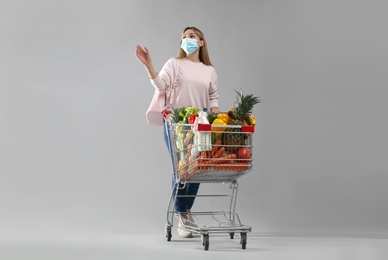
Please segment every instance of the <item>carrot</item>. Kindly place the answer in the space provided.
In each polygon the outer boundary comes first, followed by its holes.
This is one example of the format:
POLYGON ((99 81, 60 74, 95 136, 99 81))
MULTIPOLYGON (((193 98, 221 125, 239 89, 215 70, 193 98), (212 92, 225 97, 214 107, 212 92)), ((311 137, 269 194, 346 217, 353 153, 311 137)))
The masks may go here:
POLYGON ((210 151, 203 151, 199 154, 198 158, 200 163, 201 163, 210 159, 210 151))
POLYGON ((230 160, 236 159, 238 155, 234 154, 229 154, 224 156, 220 156, 225 152, 225 148, 223 147, 221 147, 215 154, 212 159, 211 157, 206 158, 200 157, 199 162, 199 167, 201 170, 205 170, 209 169, 209 165, 216 164, 225 163, 230 162, 230 160))
POLYGON ((214 154, 213 158, 217 158, 221 157, 221 156, 225 151, 225 147, 223 147, 219 148, 219 150, 214 154))
POLYGON ((227 163, 231 161, 232 160, 237 158, 237 155, 233 153, 231 154, 229 154, 221 157, 217 159, 217 163, 219 164, 223 163, 227 163))
POLYGON ((249 169, 247 163, 242 163, 238 162, 240 163, 225 163, 219 164, 215 166, 214 165, 214 170, 230 170, 241 171, 249 169))
POLYGON ((195 161, 195 162, 197 166, 198 170, 203 170, 206 168, 201 165, 208 160, 210 159, 208 158, 209 152, 205 151, 203 151, 199 154, 198 159, 199 160, 195 161))
POLYGON ((188 174, 191 175, 195 173, 197 170, 198 172, 198 163, 199 162, 195 161, 189 166, 188 174))
POLYGON ((200 163, 199 164, 198 169, 201 170, 208 170, 209 168, 209 166, 205 166, 204 164, 200 163))
POLYGON ((213 144, 212 149, 210 152, 210 157, 214 157, 214 156, 219 148, 221 144, 221 140, 218 140, 213 144))
POLYGON ((220 164, 230 162, 232 160, 237 158, 237 155, 232 153, 218 158, 214 158, 209 160, 206 160, 202 161, 202 164, 220 164))

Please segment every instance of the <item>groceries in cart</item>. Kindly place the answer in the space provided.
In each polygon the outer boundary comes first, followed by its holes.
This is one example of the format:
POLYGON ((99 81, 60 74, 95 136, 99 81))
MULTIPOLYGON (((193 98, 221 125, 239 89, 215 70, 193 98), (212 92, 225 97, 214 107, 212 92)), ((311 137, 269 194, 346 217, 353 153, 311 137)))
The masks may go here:
POLYGON ((260 103, 259 98, 252 95, 243 95, 242 91, 237 91, 237 100, 235 104, 228 112, 216 114, 208 111, 207 108, 198 108, 193 106, 177 108, 173 108, 167 117, 168 122, 174 126, 171 133, 173 151, 177 153, 177 173, 187 179, 191 176, 211 171, 246 171, 252 167, 252 145, 250 136, 254 131, 256 120, 252 113, 252 109, 255 104, 260 103))
POLYGON ((238 186, 237 179, 252 170, 253 145, 252 140, 256 120, 252 114, 252 109, 254 105, 260 102, 259 98, 252 95, 243 95, 242 91, 237 91, 237 100, 233 107, 227 112, 215 114, 210 112, 205 108, 189 107, 173 108, 171 112, 167 113, 165 122, 173 166, 173 190, 168 207, 167 222, 165 229, 167 241, 171 241, 174 216, 178 217, 180 221, 179 228, 202 236, 202 243, 205 250, 209 250, 209 233, 226 233, 233 239, 235 233, 239 233, 241 247, 245 250, 247 242, 247 232, 251 232, 251 227, 242 224, 238 215, 235 211, 238 186), (229 207, 225 210, 207 211, 199 211, 181 212, 173 208, 178 197, 197 197, 198 195, 178 194, 179 188, 194 183, 229 183, 230 192, 226 194, 211 194, 199 195, 202 198, 221 198, 229 200, 229 207))

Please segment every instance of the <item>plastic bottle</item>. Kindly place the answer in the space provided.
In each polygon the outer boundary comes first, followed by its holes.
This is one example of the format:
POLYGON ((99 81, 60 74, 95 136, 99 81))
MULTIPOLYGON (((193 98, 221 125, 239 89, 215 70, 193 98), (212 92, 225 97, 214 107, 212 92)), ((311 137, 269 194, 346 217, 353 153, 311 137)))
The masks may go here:
MULTIPOLYGON (((195 131, 195 127, 193 131, 194 134, 193 139, 193 143, 191 151, 191 155, 190 157, 193 162, 196 158, 197 158, 199 153, 198 146, 198 133, 199 132, 195 131)), ((197 125, 198 123, 198 117, 196 117, 195 120, 194 125, 197 125)))
MULTIPOLYGON (((200 152, 205 151, 209 151, 212 149, 211 140, 211 133, 207 131, 198 131, 198 149, 200 152)), ((208 124, 209 124, 209 122, 207 118, 207 110, 205 107, 203 110, 199 112, 197 123, 208 124)))

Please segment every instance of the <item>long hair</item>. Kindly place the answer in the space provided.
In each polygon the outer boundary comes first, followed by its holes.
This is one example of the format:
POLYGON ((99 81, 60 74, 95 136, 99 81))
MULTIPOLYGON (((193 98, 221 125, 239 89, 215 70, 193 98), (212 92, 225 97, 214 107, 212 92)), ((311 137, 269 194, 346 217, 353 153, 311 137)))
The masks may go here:
MULTIPOLYGON (((199 57, 200 61, 206 65, 211 66, 213 66, 210 61, 210 60, 207 47, 207 43, 205 39, 204 35, 198 28, 194 27, 186 27, 183 31, 183 33, 190 29, 194 31, 194 32, 204 43, 202 47, 200 47, 199 52, 199 57)), ((186 57, 186 53, 179 47, 177 58, 182 58, 186 57)), ((179 46, 181 46, 182 40, 181 41, 179 46)))

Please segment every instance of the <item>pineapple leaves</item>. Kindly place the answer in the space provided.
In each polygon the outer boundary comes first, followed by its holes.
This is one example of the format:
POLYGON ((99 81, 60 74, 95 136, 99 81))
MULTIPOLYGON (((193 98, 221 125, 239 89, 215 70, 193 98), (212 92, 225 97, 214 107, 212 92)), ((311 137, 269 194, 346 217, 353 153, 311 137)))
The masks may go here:
POLYGON ((236 94, 237 92, 235 105, 233 110, 233 114, 236 119, 240 119, 241 120, 245 118, 249 113, 252 113, 253 106, 261 102, 260 98, 258 97, 254 97, 253 94, 245 95, 243 93, 242 89, 239 91, 235 90, 236 94))

